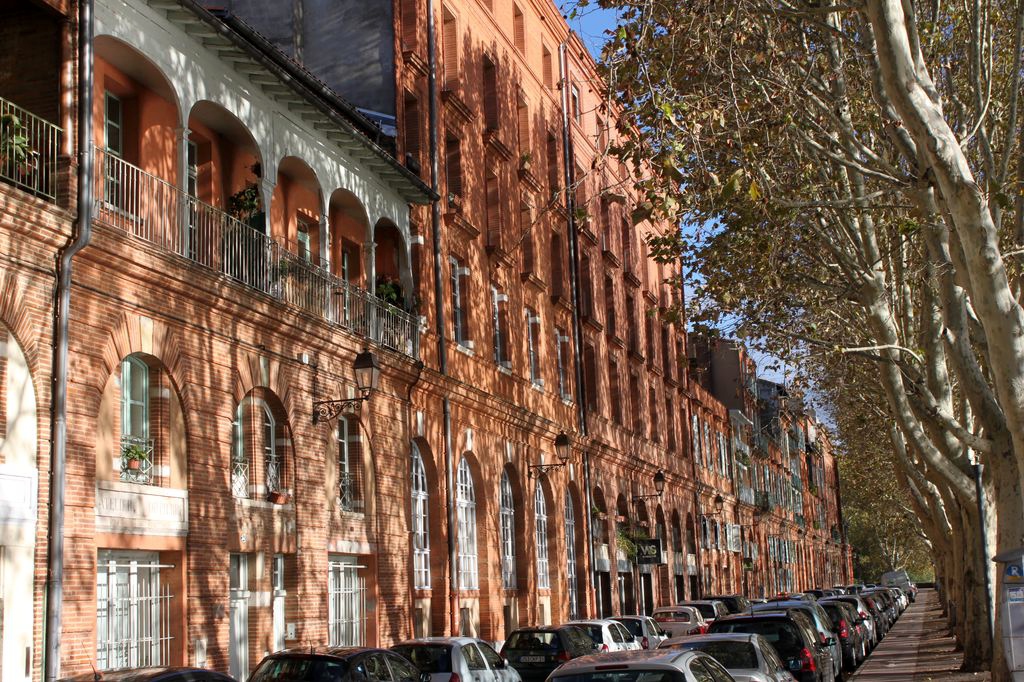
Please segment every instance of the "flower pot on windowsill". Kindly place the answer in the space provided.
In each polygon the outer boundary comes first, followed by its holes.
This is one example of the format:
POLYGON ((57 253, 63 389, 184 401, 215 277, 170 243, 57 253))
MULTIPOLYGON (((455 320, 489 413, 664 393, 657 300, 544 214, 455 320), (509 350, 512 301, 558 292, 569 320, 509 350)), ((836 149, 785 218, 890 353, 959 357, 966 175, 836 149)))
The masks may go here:
POLYGON ((290 499, 288 493, 280 491, 274 491, 269 494, 268 498, 271 503, 278 505, 282 505, 287 504, 290 499))
POLYGON ((134 471, 138 471, 141 467, 141 460, 137 459, 129 459, 127 462, 127 469, 134 471))

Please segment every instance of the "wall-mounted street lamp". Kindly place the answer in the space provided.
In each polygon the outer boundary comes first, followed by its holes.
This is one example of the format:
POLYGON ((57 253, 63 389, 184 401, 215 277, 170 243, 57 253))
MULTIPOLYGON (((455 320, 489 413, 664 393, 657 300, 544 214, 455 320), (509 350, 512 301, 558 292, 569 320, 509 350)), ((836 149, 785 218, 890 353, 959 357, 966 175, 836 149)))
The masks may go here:
POLYGON ((312 406, 312 418, 313 424, 332 420, 345 412, 355 412, 363 402, 368 400, 373 392, 378 389, 381 371, 380 366, 374 354, 369 349, 365 349, 356 356, 353 365, 359 396, 348 399, 313 401, 312 406))
POLYGON ((571 454, 571 438, 563 431, 556 436, 554 443, 556 455, 558 462, 549 464, 528 464, 528 477, 532 478, 541 476, 552 470, 563 467, 567 464, 571 454))
POLYGON ((662 470, 658 470, 653 477, 653 483, 656 493, 637 495, 632 496, 632 502, 638 502, 646 499, 659 498, 662 496, 666 483, 666 476, 662 470))
POLYGON ((715 510, 713 513, 706 514, 704 515, 708 517, 713 516, 718 516, 723 514, 725 501, 723 496, 720 494, 716 494, 713 503, 715 510))

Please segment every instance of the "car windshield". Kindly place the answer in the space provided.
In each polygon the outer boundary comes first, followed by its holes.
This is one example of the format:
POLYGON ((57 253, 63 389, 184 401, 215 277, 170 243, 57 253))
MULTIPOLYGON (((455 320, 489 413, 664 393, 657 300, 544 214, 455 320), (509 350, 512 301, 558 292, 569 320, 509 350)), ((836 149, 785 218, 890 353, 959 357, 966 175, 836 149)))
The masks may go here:
POLYGON ((599 670, 571 675, 561 675, 551 678, 551 682, 686 682, 686 677, 681 671, 667 670, 647 670, 632 668, 622 669, 618 666, 609 665, 608 668, 620 668, 612 670, 599 670))
POLYGON ((576 624, 581 630, 585 631, 594 642, 600 644, 604 643, 602 626, 593 624, 576 624))
POLYGON ((657 611, 655 614, 655 620, 662 621, 667 621, 690 622, 690 613, 686 611, 657 611))
POLYGON ((693 606, 702 614, 705 619, 715 619, 717 616, 714 605, 710 604, 694 604, 693 606))
POLYGON ((642 624, 639 619, 615 619, 621 624, 635 637, 643 637, 643 631, 642 624))
POLYGON ((249 679, 249 682, 331 682, 341 679, 346 672, 347 666, 345 662, 337 659, 312 656, 285 656, 287 657, 271 658, 264 661, 249 679))
POLYGON ((560 648, 560 641, 556 632, 548 631, 517 631, 511 635, 506 644, 506 649, 524 649, 528 650, 537 649, 541 649, 554 650, 560 648))
POLYGON ((672 648, 680 648, 688 650, 699 650, 713 657, 729 670, 740 669, 755 669, 759 667, 756 654, 753 645, 748 642, 722 641, 706 641, 696 640, 677 644, 672 648))
POLYGON ((713 633, 732 632, 758 634, 772 644, 782 658, 791 658, 797 656, 804 645, 798 634, 797 627, 794 623, 781 620, 767 620, 763 621, 748 621, 732 622, 724 621, 716 622, 712 627, 713 633))
POLYGON ((411 661, 420 672, 435 673, 452 672, 451 649, 448 645, 432 644, 411 644, 407 645, 399 645, 391 648, 411 661))

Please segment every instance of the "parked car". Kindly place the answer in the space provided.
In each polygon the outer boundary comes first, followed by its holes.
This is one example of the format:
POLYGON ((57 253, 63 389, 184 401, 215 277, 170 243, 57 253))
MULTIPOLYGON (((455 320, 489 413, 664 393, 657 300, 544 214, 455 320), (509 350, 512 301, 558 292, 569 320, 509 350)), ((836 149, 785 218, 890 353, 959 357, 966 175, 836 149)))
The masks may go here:
POLYGON ((859 595, 866 606, 874 621, 876 630, 878 637, 878 641, 881 641, 887 633, 889 628, 889 622, 887 614, 884 608, 880 601, 873 597, 865 594, 866 595, 859 595))
POLYGON ((585 631, 596 644, 599 651, 603 652, 631 650, 638 650, 642 648, 640 641, 633 636, 621 623, 610 619, 596 619, 592 620, 583 620, 569 621, 566 625, 574 625, 585 631))
POLYGON ((905 569, 883 573, 880 579, 881 584, 887 587, 897 587, 905 591, 909 600, 911 602, 916 600, 917 587, 910 579, 905 569))
POLYGON ((730 614, 741 613, 748 610, 750 606, 750 601, 745 597, 741 595, 719 595, 707 596, 706 599, 720 601, 725 605, 730 614))
POLYGON ((718 618, 724 617, 729 615, 729 610, 722 601, 710 599, 704 600, 693 600, 680 602, 679 605, 691 606, 697 609, 708 623, 712 623, 718 618))
POLYGON ((863 628, 866 648, 869 652, 877 643, 879 638, 876 628, 876 624, 874 619, 870 613, 868 607, 860 597, 855 595, 844 595, 826 599, 821 602, 823 606, 830 602, 840 602, 848 604, 857 616, 857 622, 859 626, 863 628))
POLYGON ((738 633, 723 633, 669 639, 662 643, 661 648, 670 648, 701 651, 710 655, 720 662, 738 682, 793 682, 794 679, 770 643, 758 634, 738 633))
POLYGON ((794 600, 792 601, 776 602, 763 606, 753 608, 754 612, 776 608, 784 608, 803 612, 808 618, 817 631, 818 635, 818 643, 827 646, 830 650, 834 676, 838 678, 841 674, 842 660, 842 653, 837 634, 833 629, 831 620, 827 614, 816 601, 808 601, 794 600))
POLYGON ((148 668, 124 669, 97 673, 93 672, 85 673, 69 678, 65 678, 60 682, 94 682, 98 680, 105 682, 234 682, 234 678, 224 674, 209 670, 199 668, 179 667, 150 667, 148 668))
POLYGON ((817 603, 828 613, 833 626, 833 630, 837 633, 842 654, 843 667, 849 671, 854 670, 867 655, 867 635, 863 626, 859 624, 860 619, 852 606, 844 602, 824 600, 817 603))
POLYGON ((833 659, 830 647, 819 642, 818 634, 810 620, 802 611, 791 609, 762 611, 749 614, 732 616, 713 623, 708 633, 742 633, 759 634, 771 644, 794 677, 800 682, 835 682, 833 659))
POLYGON ((767 599, 768 603, 791 601, 814 601, 814 596, 801 592, 799 593, 781 593, 767 599))
POLYGON ((898 608, 892 595, 884 588, 864 590, 861 594, 875 600, 885 615, 887 620, 887 629, 891 627, 896 621, 899 615, 898 608))
POLYGON ((670 636, 651 616, 633 615, 613 617, 614 619, 629 631, 640 644, 640 649, 656 649, 660 643, 670 636))
POLYGON ((524 682, 543 682, 554 669, 567 661, 595 652, 596 644, 585 631, 578 627, 570 625, 561 625, 516 629, 508 636, 502 649, 501 654, 520 675, 524 682))
POLYGON ((419 682, 421 675, 414 665, 402 656, 389 650, 360 647, 304 647, 279 651, 266 656, 249 678, 248 682, 279 682, 285 680, 289 682, 362 682, 377 680, 391 680, 395 682, 419 682))
POLYGON ((407 641, 391 647, 392 651, 400 654, 413 663, 420 673, 429 673, 431 682, 452 682, 456 679, 477 682, 522 682, 519 673, 513 668, 486 642, 467 637, 432 637, 407 641))
POLYGON ((630 651, 583 657, 567 663, 557 670, 548 678, 548 682, 735 682, 735 678, 714 658, 701 652, 693 651, 660 650, 630 651))
POLYGON ((700 611, 694 606, 679 605, 658 607, 654 610, 653 616, 658 625, 662 627, 670 637, 674 637, 695 634, 702 634, 707 631, 708 625, 700 611))

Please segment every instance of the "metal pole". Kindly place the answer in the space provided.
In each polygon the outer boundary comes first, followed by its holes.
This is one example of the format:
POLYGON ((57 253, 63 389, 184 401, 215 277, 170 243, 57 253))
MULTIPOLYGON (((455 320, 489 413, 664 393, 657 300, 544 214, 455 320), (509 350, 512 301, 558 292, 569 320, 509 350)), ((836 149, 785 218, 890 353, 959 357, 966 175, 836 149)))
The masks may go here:
POLYGON ((55 293, 54 346, 51 421, 51 461, 48 527, 44 679, 50 682, 59 678, 62 631, 64 554, 64 523, 67 447, 67 402, 69 323, 73 257, 88 245, 91 236, 93 156, 91 143, 93 98, 93 0, 80 0, 78 8, 78 40, 77 51, 78 67, 76 132, 77 138, 77 212, 72 239, 58 254, 57 286, 55 293))

